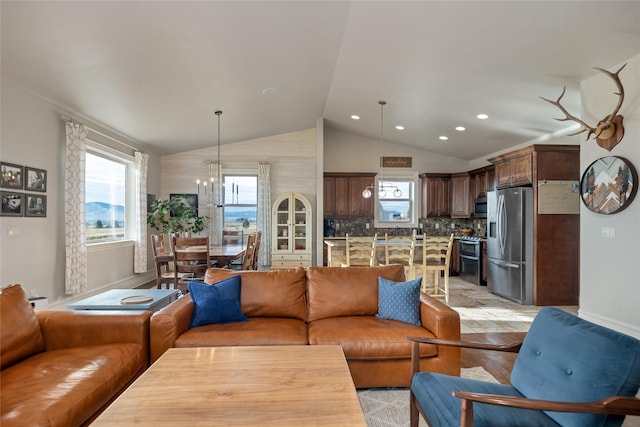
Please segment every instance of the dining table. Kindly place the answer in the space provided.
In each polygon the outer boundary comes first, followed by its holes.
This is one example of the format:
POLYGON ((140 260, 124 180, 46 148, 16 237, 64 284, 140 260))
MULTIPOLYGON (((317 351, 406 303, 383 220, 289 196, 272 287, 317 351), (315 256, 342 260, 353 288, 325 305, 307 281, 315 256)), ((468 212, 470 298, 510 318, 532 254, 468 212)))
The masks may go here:
MULTIPOLYGON (((244 244, 220 244, 218 245, 211 245, 209 248, 209 259, 212 261, 216 261, 215 265, 218 267, 226 267, 231 261, 242 258, 244 256, 246 248, 244 244)), ((204 250, 205 246, 191 246, 177 249, 176 252, 200 252, 204 250)))

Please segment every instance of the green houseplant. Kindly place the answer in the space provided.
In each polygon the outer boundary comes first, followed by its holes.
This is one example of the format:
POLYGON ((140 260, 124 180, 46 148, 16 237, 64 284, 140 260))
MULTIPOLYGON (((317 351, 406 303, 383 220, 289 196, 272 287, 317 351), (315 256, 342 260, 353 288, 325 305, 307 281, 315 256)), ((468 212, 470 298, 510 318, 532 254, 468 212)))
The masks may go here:
POLYGON ((168 199, 158 199, 151 204, 151 211, 147 215, 147 223, 154 229, 161 233, 180 233, 185 232, 198 233, 202 231, 204 227, 204 221, 207 217, 197 215, 197 209, 186 204, 184 200, 186 196, 182 195, 172 197, 168 199))

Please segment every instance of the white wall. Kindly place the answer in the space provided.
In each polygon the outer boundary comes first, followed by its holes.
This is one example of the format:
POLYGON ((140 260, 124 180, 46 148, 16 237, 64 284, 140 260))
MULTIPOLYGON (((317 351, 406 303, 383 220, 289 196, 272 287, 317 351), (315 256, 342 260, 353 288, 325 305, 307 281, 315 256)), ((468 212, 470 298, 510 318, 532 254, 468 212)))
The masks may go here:
MULTIPOLYGON (((5 162, 34 167, 47 170, 47 214, 45 218, 18 217, 0 217, 0 287, 16 283, 21 283, 27 292, 47 297, 51 308, 65 308, 68 303, 98 292, 116 287, 132 287, 154 279, 155 273, 151 255, 148 264, 150 272, 146 274, 133 274, 133 248, 132 243, 124 247, 110 247, 88 252, 88 290, 86 294, 69 297, 64 294, 65 266, 64 229, 64 158, 65 133, 63 116, 75 117, 84 123, 106 133, 106 131, 90 121, 49 103, 42 98, 2 81, 1 102, 1 115, 2 121, 0 151, 0 159, 5 162), (7 227, 18 227, 21 236, 8 237, 7 227)), ((159 187, 159 156, 150 153, 149 168, 149 192, 157 191, 159 187)))
MULTIPOLYGON (((640 195, 637 194, 634 201, 621 212, 610 215, 596 214, 581 206, 581 258, 580 316, 640 338, 640 195), (601 238, 601 227, 615 227, 615 238, 601 238)), ((609 152, 598 146, 593 139, 581 144, 581 172, 585 170, 591 163, 601 157, 612 156, 624 157, 632 163, 636 170, 640 172, 640 55, 629 60, 627 65, 620 75, 625 91, 625 98, 620 113, 624 118, 625 135, 621 142, 609 152)), ((613 93, 616 89, 613 81, 601 72, 581 83, 582 101, 582 119, 593 126, 612 111, 618 100, 613 93)), ((611 71, 616 71, 620 64, 607 67, 611 71)))

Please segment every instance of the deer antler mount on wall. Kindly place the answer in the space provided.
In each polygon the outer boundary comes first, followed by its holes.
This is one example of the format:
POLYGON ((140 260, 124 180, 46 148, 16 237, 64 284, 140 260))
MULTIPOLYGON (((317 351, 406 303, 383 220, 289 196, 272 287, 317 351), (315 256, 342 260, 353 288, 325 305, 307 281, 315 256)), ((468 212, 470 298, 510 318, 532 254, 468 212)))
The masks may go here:
POLYGON ((622 139, 624 135, 623 116, 618 114, 624 99, 624 89, 618 75, 627 64, 625 64, 614 73, 604 69, 595 67, 593 68, 607 74, 615 83, 619 92, 614 92, 619 98, 617 105, 611 114, 599 121, 596 127, 591 127, 585 122, 570 114, 560 103, 561 100, 565 93, 566 85, 558 99, 554 101, 541 97, 545 101, 549 102, 557 107, 565 114, 565 118, 557 118, 554 120, 563 121, 573 120, 582 126, 582 130, 569 135, 576 135, 588 131, 586 141, 594 134, 597 144, 601 147, 611 151, 622 139))

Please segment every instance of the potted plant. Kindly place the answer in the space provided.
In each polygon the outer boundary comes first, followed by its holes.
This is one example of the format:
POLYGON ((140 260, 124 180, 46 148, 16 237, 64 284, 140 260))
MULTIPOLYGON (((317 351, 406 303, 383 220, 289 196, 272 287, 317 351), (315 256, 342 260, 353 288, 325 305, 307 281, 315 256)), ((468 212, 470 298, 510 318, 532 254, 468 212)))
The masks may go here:
POLYGON ((188 205, 184 201, 186 196, 182 195, 180 196, 174 196, 168 199, 158 199, 151 204, 151 211, 147 216, 147 223, 154 229, 163 234, 190 232, 195 234, 201 232, 204 227, 204 221, 207 217, 197 215, 197 209, 188 205))

